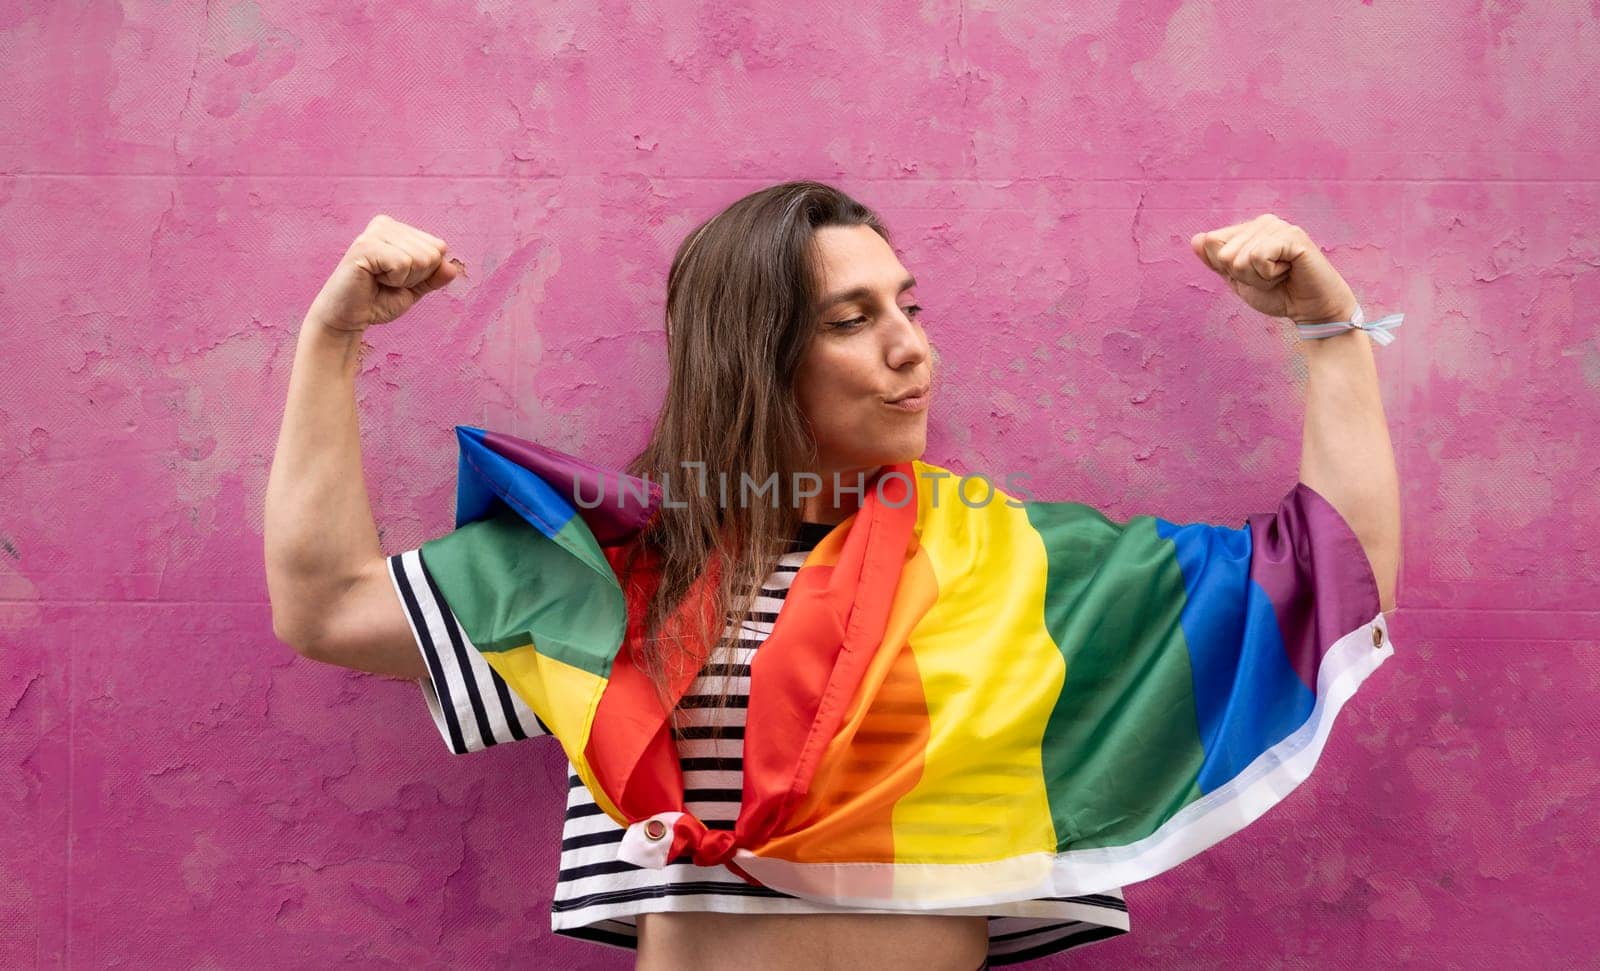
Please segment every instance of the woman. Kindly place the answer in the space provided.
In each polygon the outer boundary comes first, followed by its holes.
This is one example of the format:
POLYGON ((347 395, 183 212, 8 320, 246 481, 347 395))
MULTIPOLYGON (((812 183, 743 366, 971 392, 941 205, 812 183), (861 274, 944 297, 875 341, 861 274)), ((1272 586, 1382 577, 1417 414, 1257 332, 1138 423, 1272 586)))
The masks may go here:
MULTIPOLYGON (((683 506, 665 506, 621 563, 647 553, 657 576, 639 648, 640 664, 669 705, 666 684, 684 664, 700 672, 672 722, 691 810, 713 826, 730 824, 739 807, 740 749, 748 666, 808 549, 861 506, 860 485, 886 466, 914 460, 923 453, 937 358, 918 319, 913 278, 896 257, 881 221, 865 207, 825 184, 793 181, 742 198, 689 235, 672 261, 667 300, 669 391, 650 441, 628 470, 666 483, 683 506), (709 616, 728 619, 720 637, 658 638, 713 559, 720 564, 709 616), (704 487, 706 469, 777 485, 776 502, 727 502, 704 487)), ((276 634, 306 656, 342 666, 418 679, 441 734, 456 753, 546 732, 545 725, 472 650, 446 644, 440 631, 460 631, 416 551, 382 557, 362 485, 352 388, 357 344, 365 327, 394 320, 423 294, 446 285, 464 269, 436 237, 380 216, 359 237, 312 306, 301 336, 268 497, 267 555, 276 634)), ((639 948, 639 967, 906 967, 963 969, 1022 960, 1126 932, 1121 890, 915 914, 831 906, 751 885, 720 867, 641 868, 615 859, 623 831, 601 812, 569 764, 569 801, 552 927, 570 936, 639 948)))

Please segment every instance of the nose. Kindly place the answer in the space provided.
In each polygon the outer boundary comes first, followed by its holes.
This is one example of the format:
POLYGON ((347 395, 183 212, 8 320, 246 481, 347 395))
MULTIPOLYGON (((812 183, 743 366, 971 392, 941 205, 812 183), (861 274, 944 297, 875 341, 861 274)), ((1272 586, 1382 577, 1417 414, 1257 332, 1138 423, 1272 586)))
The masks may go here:
POLYGON ((883 329, 887 345, 885 349, 886 362, 892 369, 899 370, 920 365, 929 355, 928 341, 921 327, 906 312, 897 309, 889 325, 883 329))

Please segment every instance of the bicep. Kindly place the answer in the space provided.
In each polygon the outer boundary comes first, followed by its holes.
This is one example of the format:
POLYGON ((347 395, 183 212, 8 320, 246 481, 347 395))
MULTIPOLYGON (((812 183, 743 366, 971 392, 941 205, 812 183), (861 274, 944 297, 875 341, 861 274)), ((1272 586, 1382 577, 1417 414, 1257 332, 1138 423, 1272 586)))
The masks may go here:
POLYGON ((424 655, 420 653, 403 601, 397 596, 386 558, 378 557, 368 562, 355 580, 333 603, 320 623, 321 635, 313 647, 305 653, 314 660, 366 672, 410 679, 427 677, 424 655))
POLYGON ((548 730, 518 694, 493 670, 459 624, 416 549, 372 560, 337 601, 322 624, 323 633, 307 656, 323 663, 416 681, 430 715, 445 744, 454 754, 467 754, 495 744, 548 734, 548 730))

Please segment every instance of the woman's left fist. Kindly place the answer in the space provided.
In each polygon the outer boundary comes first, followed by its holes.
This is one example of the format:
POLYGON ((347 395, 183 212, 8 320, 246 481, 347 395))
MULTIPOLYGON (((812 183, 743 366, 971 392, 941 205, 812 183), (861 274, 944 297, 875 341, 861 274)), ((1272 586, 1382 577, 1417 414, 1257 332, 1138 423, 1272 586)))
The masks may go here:
POLYGON ((1223 277, 1238 296, 1253 309, 1270 316, 1287 317, 1299 324, 1350 320, 1358 303, 1352 290, 1304 230, 1271 214, 1264 214, 1249 221, 1192 236, 1191 248, 1208 267, 1223 277))

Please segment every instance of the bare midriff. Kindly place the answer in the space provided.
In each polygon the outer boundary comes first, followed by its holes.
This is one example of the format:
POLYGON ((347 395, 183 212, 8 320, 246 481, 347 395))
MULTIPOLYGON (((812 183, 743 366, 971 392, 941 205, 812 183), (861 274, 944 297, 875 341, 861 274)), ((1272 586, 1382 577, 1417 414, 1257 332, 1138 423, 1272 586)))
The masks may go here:
POLYGON ((670 912, 640 914, 637 971, 747 971, 753 967, 770 971, 819 971, 866 968, 878 971, 973 971, 985 961, 988 943, 987 918, 980 916, 911 914, 731 914, 711 912, 670 912))

